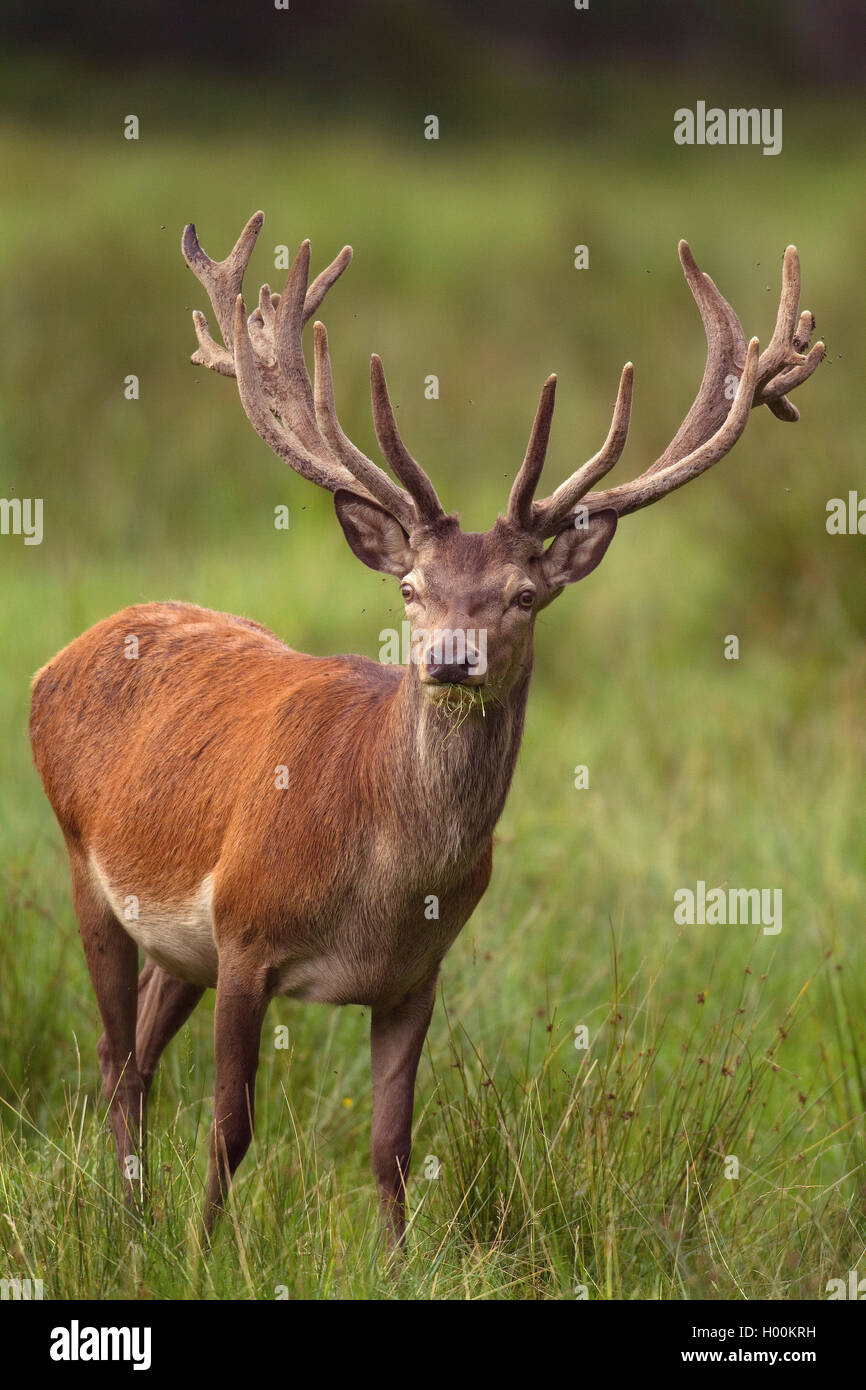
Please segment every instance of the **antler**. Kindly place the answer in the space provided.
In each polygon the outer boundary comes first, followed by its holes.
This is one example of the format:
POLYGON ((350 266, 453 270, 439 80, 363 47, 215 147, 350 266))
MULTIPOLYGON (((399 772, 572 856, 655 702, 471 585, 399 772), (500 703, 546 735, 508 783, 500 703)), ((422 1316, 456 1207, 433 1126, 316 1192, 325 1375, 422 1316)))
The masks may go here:
POLYGON ((800 292, 800 267, 797 249, 790 245, 784 253, 781 296, 774 333, 762 355, 756 337, 747 343, 738 317, 709 276, 699 270, 687 242, 680 241, 679 253, 685 276, 700 311, 707 339, 707 361, 699 391, 678 432, 662 454, 637 479, 596 493, 589 490, 616 464, 625 444, 630 416, 633 370, 629 362, 623 370, 610 433, 601 450, 544 501, 531 501, 542 468, 553 405, 552 378, 546 383, 526 458, 509 497, 509 518, 544 537, 569 528, 578 501, 590 512, 613 508, 620 516, 654 503, 714 465, 733 447, 745 428, 752 406, 765 404, 779 420, 794 422, 800 415, 786 395, 813 373, 826 353, 823 341, 806 350, 816 322, 807 309, 797 317, 800 292), (731 403, 732 382, 738 383, 731 403))
POLYGON ((374 356, 371 365, 373 408, 379 442, 387 462, 406 487, 399 487, 343 434, 336 413, 327 336, 323 323, 314 324, 315 386, 310 381, 303 354, 302 329, 352 259, 352 248, 346 245, 332 263, 308 287, 310 243, 304 240, 290 269, 283 294, 272 293, 267 283, 261 287, 258 305, 247 318, 242 293, 244 275, 265 216, 259 210, 250 218, 229 256, 221 262, 213 262, 200 247, 193 223, 186 226, 181 244, 184 258, 209 295, 225 345, 221 347, 211 336, 205 316, 197 310, 192 313, 199 347, 190 360, 226 376, 236 376, 243 409, 262 440, 301 476, 333 492, 344 488, 378 502, 409 531, 444 514, 441 504, 425 472, 406 451, 398 433, 380 359, 374 356))

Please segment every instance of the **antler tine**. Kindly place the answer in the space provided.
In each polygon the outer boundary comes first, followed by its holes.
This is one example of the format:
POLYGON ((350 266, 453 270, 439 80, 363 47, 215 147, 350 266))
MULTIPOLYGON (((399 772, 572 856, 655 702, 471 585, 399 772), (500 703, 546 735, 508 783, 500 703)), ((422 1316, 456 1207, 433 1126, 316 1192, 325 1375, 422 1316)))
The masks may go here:
MULTIPOLYGON (((203 285, 212 303, 229 358, 233 349, 233 334, 236 297, 242 292, 244 276, 256 241, 264 221, 264 213, 258 210, 248 221, 229 255, 222 262, 215 262, 201 248, 193 222, 187 225, 182 237, 182 252, 189 267, 203 285)), ((212 366, 204 357, 213 349, 222 352, 209 334, 204 316, 199 314, 196 321, 196 329, 203 357, 198 364, 212 366)))
POLYGON ((217 343, 211 336, 207 319, 201 311, 193 310, 193 322, 199 347, 191 356, 190 360, 193 365, 203 365, 220 374, 230 377, 235 377, 234 363, 231 353, 217 343))
POLYGON ((432 483, 423 469, 407 451, 399 434, 389 395, 382 362, 377 354, 371 356, 371 390, 374 424, 378 440, 386 461, 414 500, 421 521, 429 523, 445 514, 432 483))
POLYGON ((796 327, 801 286, 801 272, 798 252, 796 246, 788 245, 783 255, 782 284, 776 322, 770 342, 762 354, 759 366, 759 376, 763 378, 767 372, 772 375, 787 358, 790 351, 796 327))
POLYGON ((280 296, 271 293, 270 287, 267 283, 260 286, 258 307, 248 316, 247 327, 257 355, 264 366, 273 366, 276 361, 273 339, 276 306, 279 302, 280 296))
POLYGON ((583 465, 548 498, 536 505, 534 526, 544 534, 550 534, 591 488, 616 465, 624 449, 628 434, 633 393, 634 367, 630 361, 623 367, 610 428, 606 440, 597 454, 583 465))
POLYGON ((325 325, 318 320, 314 325, 315 371, 315 412, 320 431, 331 449, 372 496, 408 528, 416 524, 417 516, 411 500, 403 490, 397 487, 387 474, 361 452, 343 432, 336 413, 333 388, 333 377, 325 325))
POLYGON ((541 393, 525 456, 510 493, 507 512, 508 519, 526 530, 532 526, 533 498, 545 462, 555 402, 556 376, 552 374, 545 383, 541 393))
POLYGON ((678 458, 683 458, 720 427, 728 412, 730 398, 725 392, 727 376, 740 377, 745 362, 746 340, 740 321, 732 307, 719 291, 710 276, 699 269, 688 242, 683 239, 679 242, 678 251, 685 277, 700 312, 705 332, 707 351, 705 370, 697 395, 681 426, 661 456, 651 465, 650 472, 661 472, 678 458))
POLYGON ((319 307, 331 287, 347 268, 353 258, 353 250, 351 246, 345 245, 329 266, 320 273, 309 287, 306 294, 303 313, 303 324, 306 324, 319 307))
POLYGON ((273 405, 283 422, 308 449, 321 449, 322 441, 316 423, 312 388, 303 354, 302 335, 311 250, 309 239, 304 239, 289 270, 284 290, 278 301, 272 327, 274 366, 265 373, 273 400, 273 405))

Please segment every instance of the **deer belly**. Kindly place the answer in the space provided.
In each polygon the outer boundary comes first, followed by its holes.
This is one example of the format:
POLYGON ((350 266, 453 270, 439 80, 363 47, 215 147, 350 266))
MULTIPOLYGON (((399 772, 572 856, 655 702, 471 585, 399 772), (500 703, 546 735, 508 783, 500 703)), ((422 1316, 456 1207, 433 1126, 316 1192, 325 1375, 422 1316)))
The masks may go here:
POLYGON ((218 957, 212 915, 213 879, 209 874, 193 895, 178 901, 158 901, 135 893, 131 885, 111 883, 92 855, 91 868, 103 894, 120 924, 148 956, 173 976, 203 987, 214 987, 217 981, 218 957))

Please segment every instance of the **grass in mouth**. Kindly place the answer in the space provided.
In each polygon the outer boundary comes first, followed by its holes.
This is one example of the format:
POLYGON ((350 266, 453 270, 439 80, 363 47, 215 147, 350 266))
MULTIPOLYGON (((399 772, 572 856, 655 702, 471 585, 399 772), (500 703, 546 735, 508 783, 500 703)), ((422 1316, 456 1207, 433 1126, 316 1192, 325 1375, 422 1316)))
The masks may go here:
POLYGON ((435 701, 436 712, 451 724, 448 737, 459 729, 472 712, 480 709, 482 717, 486 717, 485 695, 481 687, 468 687, 463 685, 453 684, 444 687, 443 692, 435 701))

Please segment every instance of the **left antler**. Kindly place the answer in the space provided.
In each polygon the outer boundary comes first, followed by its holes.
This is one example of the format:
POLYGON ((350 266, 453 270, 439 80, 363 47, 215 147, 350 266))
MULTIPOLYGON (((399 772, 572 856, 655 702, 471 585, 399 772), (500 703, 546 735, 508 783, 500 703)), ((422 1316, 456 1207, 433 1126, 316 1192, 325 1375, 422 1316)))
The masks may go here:
POLYGON ((799 314, 800 270, 797 248, 789 245, 784 254, 780 303, 774 333, 762 355, 756 337, 747 343, 738 317, 709 276, 699 270, 686 241, 679 242, 679 253, 685 276, 700 311, 707 339, 707 361, 699 391, 679 430, 662 455, 632 481, 596 492, 589 491, 617 462, 625 445, 630 415, 633 370, 630 362, 623 370, 610 432, 603 448, 544 501, 531 501, 543 464, 553 405, 555 377, 546 382, 524 463, 511 491, 509 518, 545 537, 569 528, 578 502, 591 512, 612 508, 621 516, 650 505, 709 469, 729 452, 744 431, 752 407, 765 404, 779 420, 795 422, 800 414, 786 396, 812 374, 824 357, 825 345, 819 341, 807 352, 815 321, 808 309, 799 314), (731 401, 733 382, 738 385, 731 401))
POLYGON ((209 294, 226 347, 222 347, 211 337, 205 316, 197 310, 193 315, 199 346, 191 361, 237 379, 240 398, 251 424, 274 452, 304 478, 333 492, 345 489, 378 502, 410 531, 444 515, 435 490, 420 465, 410 456, 399 438, 379 357, 371 359, 371 383, 374 420, 384 458, 405 487, 399 487, 348 439, 337 420, 326 329, 319 321, 314 325, 315 387, 309 378, 302 349, 302 329, 351 260, 352 250, 347 245, 309 287, 310 243, 304 240, 291 267, 283 294, 272 294, 268 284, 261 286, 258 305, 247 318, 242 292, 245 272, 265 216, 259 211, 247 223, 230 255, 216 263, 201 249, 193 223, 185 228, 182 243, 183 257, 209 294))

